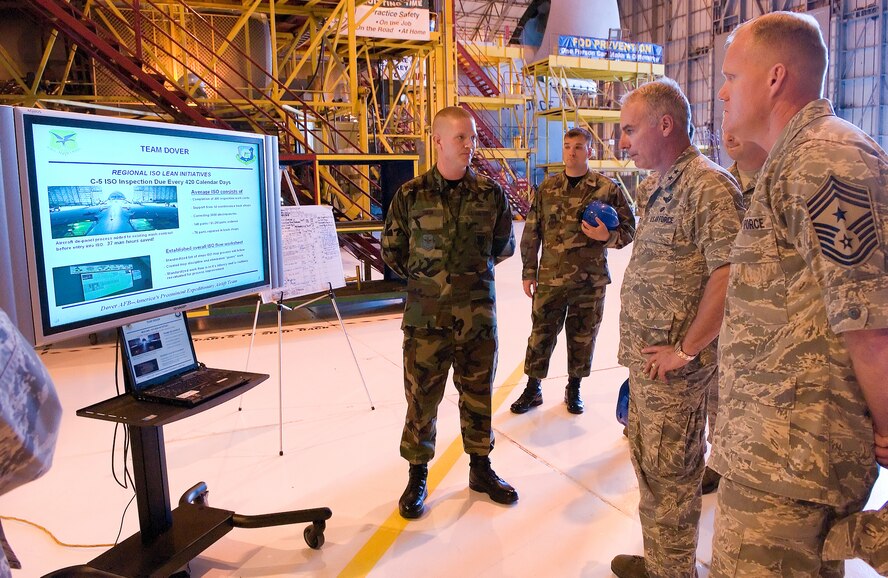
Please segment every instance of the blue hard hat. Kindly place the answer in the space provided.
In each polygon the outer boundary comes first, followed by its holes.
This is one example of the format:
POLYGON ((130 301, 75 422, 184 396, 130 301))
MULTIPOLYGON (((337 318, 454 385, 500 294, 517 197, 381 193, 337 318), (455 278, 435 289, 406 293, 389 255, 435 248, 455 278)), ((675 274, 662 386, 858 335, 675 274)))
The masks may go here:
POLYGON ((619 218, 615 209, 611 206, 598 200, 589 203, 585 209, 582 217, 584 221, 594 226, 596 217, 606 226, 608 230, 616 230, 619 226, 619 218))
POLYGON ((616 418, 618 422, 625 426, 628 426, 629 401, 630 389, 630 384, 629 379, 626 379, 620 388, 616 406, 616 418))

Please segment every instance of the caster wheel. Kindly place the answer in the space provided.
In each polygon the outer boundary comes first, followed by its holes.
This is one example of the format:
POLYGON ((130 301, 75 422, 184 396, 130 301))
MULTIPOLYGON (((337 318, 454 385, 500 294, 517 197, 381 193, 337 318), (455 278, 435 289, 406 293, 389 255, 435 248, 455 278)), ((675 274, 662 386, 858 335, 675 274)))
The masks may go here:
POLYGON ((303 534, 306 544, 313 549, 320 549, 323 545, 325 541, 323 530, 319 530, 313 525, 305 528, 303 534))

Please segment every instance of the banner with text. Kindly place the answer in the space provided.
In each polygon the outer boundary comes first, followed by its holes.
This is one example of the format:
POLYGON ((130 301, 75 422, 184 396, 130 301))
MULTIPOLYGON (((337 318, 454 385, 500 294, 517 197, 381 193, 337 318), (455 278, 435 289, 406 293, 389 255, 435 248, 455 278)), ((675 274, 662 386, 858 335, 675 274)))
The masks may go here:
POLYGON ((645 43, 637 43, 579 36, 561 35, 559 39, 559 46, 558 55, 563 56, 570 56, 650 63, 658 64, 662 63, 663 47, 657 44, 645 43))
MULTIPOLYGON (((383 0, 379 2, 372 1, 355 8, 357 25, 356 32, 357 36, 378 38, 426 41, 430 39, 430 12, 428 6, 428 0, 383 0)), ((341 34, 347 33, 347 28, 343 27, 341 34)))

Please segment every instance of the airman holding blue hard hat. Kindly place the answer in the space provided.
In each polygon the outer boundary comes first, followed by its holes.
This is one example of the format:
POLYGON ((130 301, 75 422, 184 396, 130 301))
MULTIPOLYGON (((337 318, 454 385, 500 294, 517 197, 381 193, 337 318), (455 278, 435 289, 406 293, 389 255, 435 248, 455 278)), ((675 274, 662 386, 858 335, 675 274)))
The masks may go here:
POLYGON ((614 231, 620 227, 619 215, 613 207, 599 200, 592 200, 586 207, 583 214, 582 220, 586 223, 592 226, 598 226, 598 222, 603 223, 609 231, 614 231))
POLYGON ((592 135, 584 129, 575 127, 565 134, 563 148, 565 172, 547 178, 540 187, 527 218, 520 244, 523 267, 522 275, 524 291, 532 300, 532 330, 528 342, 524 369, 528 379, 525 389, 511 407, 512 412, 520 414, 542 404, 541 380, 547 376, 550 358, 560 329, 565 328, 568 353, 568 381, 564 397, 568 412, 578 415, 585 410, 580 394, 580 381, 590 374, 593 349, 602 314, 606 286, 610 281, 606 260, 607 248, 620 248, 632 242, 635 230, 635 220, 623 191, 615 182, 588 168, 587 162, 592 153, 592 135), (601 218, 584 219, 586 208, 595 202, 601 218))

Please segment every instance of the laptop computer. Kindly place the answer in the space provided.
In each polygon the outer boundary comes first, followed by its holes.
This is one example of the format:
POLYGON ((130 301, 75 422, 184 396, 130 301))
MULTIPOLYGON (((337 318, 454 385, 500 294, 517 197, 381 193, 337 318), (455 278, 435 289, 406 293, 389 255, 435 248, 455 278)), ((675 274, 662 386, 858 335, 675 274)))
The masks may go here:
POLYGON ((126 390, 140 400, 189 407, 193 407, 242 385, 258 375, 250 373, 207 368, 197 360, 185 312, 176 312, 170 314, 121 326, 119 330, 126 390))

